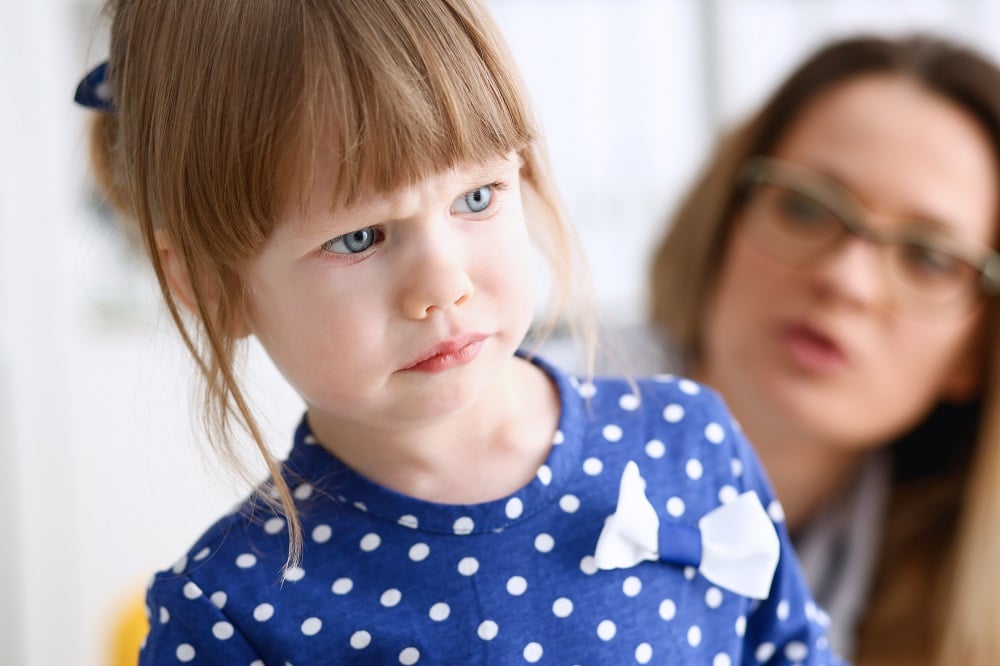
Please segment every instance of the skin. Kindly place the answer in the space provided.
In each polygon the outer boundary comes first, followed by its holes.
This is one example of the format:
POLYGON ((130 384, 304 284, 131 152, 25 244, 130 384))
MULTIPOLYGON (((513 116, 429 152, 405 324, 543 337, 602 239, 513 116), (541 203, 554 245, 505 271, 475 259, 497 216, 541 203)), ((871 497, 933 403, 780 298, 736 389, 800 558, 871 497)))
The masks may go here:
POLYGON ((306 403, 309 423, 321 444, 362 475, 393 490, 433 502, 476 503, 504 497, 529 482, 549 452, 559 413, 557 392, 541 369, 515 356, 534 314, 535 286, 531 247, 521 201, 519 161, 514 154, 456 168, 389 195, 368 197, 346 208, 334 208, 328 185, 334 176, 335 156, 327 153, 317 159, 313 193, 304 207, 289 207, 259 254, 246 268, 248 331, 257 337, 279 370, 306 403), (370 248, 357 241, 362 230, 375 231, 370 248))
MULTIPOLYGON (((789 527, 793 530, 844 487, 868 452, 892 440, 918 423, 939 400, 965 400, 978 388, 978 334, 982 326, 982 308, 969 315, 929 321, 895 313, 876 247, 854 238, 805 269, 790 269, 772 261, 747 242, 737 218, 718 280, 705 314, 705 357, 698 376, 721 391, 761 456, 784 506, 789 527)), ((815 98, 792 124, 772 155, 830 176, 854 193, 867 210, 869 223, 880 230, 899 230, 905 220, 929 220, 944 233, 993 247, 996 240, 998 166, 984 130, 962 108, 902 77, 872 74, 839 84, 815 98)))

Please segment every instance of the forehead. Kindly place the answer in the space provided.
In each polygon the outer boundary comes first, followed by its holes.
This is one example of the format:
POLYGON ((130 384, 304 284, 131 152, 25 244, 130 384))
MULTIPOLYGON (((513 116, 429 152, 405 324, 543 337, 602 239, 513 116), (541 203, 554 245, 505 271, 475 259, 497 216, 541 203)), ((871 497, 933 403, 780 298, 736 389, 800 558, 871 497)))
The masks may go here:
POLYGON ((774 149, 775 156, 807 166, 832 176, 853 191, 871 212, 881 216, 919 218, 940 222, 966 238, 993 245, 997 237, 998 167, 992 140, 977 120, 960 106, 906 78, 892 75, 871 75, 844 82, 826 90, 805 106, 774 149))

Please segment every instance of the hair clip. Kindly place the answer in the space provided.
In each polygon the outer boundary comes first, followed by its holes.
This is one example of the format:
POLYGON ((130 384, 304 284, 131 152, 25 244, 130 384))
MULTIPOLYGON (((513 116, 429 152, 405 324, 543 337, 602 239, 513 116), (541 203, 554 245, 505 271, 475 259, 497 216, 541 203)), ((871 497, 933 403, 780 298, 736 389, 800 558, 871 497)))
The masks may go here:
POLYGON ((75 102, 85 107, 106 112, 114 112, 115 108, 111 98, 110 86, 107 80, 107 72, 108 62, 105 61, 94 68, 81 80, 76 90, 74 98, 75 102))

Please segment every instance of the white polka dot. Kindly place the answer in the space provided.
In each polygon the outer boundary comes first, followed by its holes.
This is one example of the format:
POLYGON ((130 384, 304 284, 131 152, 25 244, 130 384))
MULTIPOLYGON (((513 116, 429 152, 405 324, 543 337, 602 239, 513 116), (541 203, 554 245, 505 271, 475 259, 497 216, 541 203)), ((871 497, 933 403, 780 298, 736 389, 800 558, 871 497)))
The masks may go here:
POLYGON ((419 650, 414 647, 408 647, 401 651, 399 658, 399 663, 405 666, 411 666, 419 661, 420 655, 419 650))
POLYGON ((687 641, 691 647, 697 647, 700 645, 702 638, 702 633, 700 627, 696 625, 692 625, 687 632, 687 641))
POLYGON ((352 648, 359 650, 367 648, 371 642, 371 637, 370 633, 364 630, 360 630, 353 633, 350 638, 350 644, 352 648))
POLYGON ((574 606, 571 600, 562 596, 553 603, 552 610, 554 615, 561 618, 565 618, 572 614, 574 606))
POLYGON ((314 617, 310 617, 303 622, 300 628, 302 633, 307 636, 314 636, 322 629, 322 621, 318 618, 314 617))
POLYGON ((254 608, 253 613, 254 619, 259 622, 267 622, 274 614, 274 607, 268 603, 262 603, 254 608))
POLYGON ((742 476, 743 470, 743 462, 738 458, 732 458, 731 461, 731 471, 734 477, 738 477, 742 476))
POLYGON ((712 666, 732 666, 732 661, 728 654, 724 653, 719 653, 714 656, 712 663, 712 666))
POLYGON ((400 590, 393 588, 384 591, 380 598, 380 602, 385 608, 394 607, 400 603, 402 596, 400 590))
POLYGON ((583 466, 583 471, 588 475, 595 476, 601 473, 603 469, 603 463, 599 459, 592 457, 585 459, 583 466))
POLYGON ((254 660, 256 661, 251 662, 250 666, 266 666, 263 661, 259 660, 254 660))
POLYGON ((293 495, 296 500, 303 501, 307 499, 312 495, 313 491, 313 487, 308 484, 301 484, 293 491, 293 495))
POLYGON ((369 533, 362 538, 359 545, 361 549, 366 552, 370 552, 375 550, 381 545, 381 539, 379 535, 374 533, 369 533))
POLYGON ((701 478, 703 474, 703 468, 701 463, 696 459, 691 459, 687 461, 685 469, 686 473, 690 479, 697 480, 701 478))
POLYGON ((363 512, 367 512, 367 508, 365 504, 363 502, 357 501, 353 503, 354 507, 363 512))
POLYGON ((605 439, 610 442, 617 442, 621 440, 623 434, 622 430, 619 426, 612 424, 605 426, 602 431, 602 434, 605 439))
POLYGON ((763 663, 768 661, 775 653, 775 644, 768 642, 764 642, 759 645, 755 651, 755 657, 758 662, 763 663))
POLYGON ((660 603, 658 612, 661 618, 666 621, 672 620, 676 615, 676 605, 671 599, 665 599, 660 603))
POLYGON ((738 489, 730 485, 725 485, 719 490, 718 497, 721 504, 727 504, 731 503, 737 499, 739 495, 738 489))
POLYGON ((559 505, 562 510, 567 513, 574 513, 580 508, 580 501, 575 495, 568 494, 561 497, 559 501, 559 505))
POLYGON ((467 576, 472 576, 479 570, 479 563, 477 559, 473 557, 465 557, 458 563, 458 570, 460 574, 467 576))
POLYGON ((598 569, 595 558, 591 554, 581 559, 580 568, 583 573, 587 575, 592 575, 596 573, 598 569))
POLYGON ((353 588, 353 581, 349 578, 340 578, 334 582, 331 589, 334 594, 340 595, 344 595, 350 592, 353 588))
POLYGON ((776 616, 779 620, 784 621, 788 619, 790 610, 789 604, 787 600, 782 600, 777 604, 776 611, 776 616))
POLYGON ((264 527, 265 532, 272 535, 277 534, 283 530, 287 522, 283 518, 277 517, 273 517, 265 522, 264 527))
POLYGON ((666 506, 667 512, 674 517, 679 517, 683 515, 685 511, 685 502, 679 497, 674 496, 667 500, 666 506))
POLYGON ((725 433, 724 429, 719 423, 711 422, 705 427, 704 434, 706 439, 713 444, 719 444, 725 440, 725 433))
POLYGON ((284 571, 283 576, 284 580, 290 582, 296 582, 302 579, 305 575, 305 571, 300 567, 292 567, 284 571))
POLYGON ((396 522, 400 525, 409 528, 414 529, 418 528, 419 522, 416 516, 411 515, 407 514, 400 517, 396 522))
POLYGON ((306 445, 315 445, 317 442, 316 438, 313 435, 309 434, 311 435, 306 435, 303 440, 306 445))
POLYGON ((178 646, 175 653, 177 660, 184 663, 190 662, 194 659, 196 655, 194 647, 186 642, 178 646))
POLYGON ((616 635, 617 629, 615 624, 610 620, 602 620, 597 627, 597 634, 600 639, 604 641, 610 641, 616 635))
POLYGON ((746 617, 741 615, 742 616, 738 617, 735 623, 735 631, 737 636, 744 637, 746 630, 746 617))
POLYGON ((688 580, 693 580, 696 574, 696 569, 691 566, 686 566, 683 571, 684 577, 688 580))
POLYGON ((182 556, 174 565, 172 569, 173 573, 179 575, 183 573, 186 568, 188 560, 186 556, 182 556))
POLYGON ((235 563, 238 568, 246 569, 251 568, 257 563, 257 558, 253 554, 247 553, 243 553, 236 558, 235 563))
POLYGON ((681 379, 678 383, 678 388, 683 392, 689 395, 697 395, 700 390, 699 386, 694 382, 690 380, 685 379, 681 379))
POLYGON ((169 622, 170 616, 169 612, 167 608, 161 606, 159 610, 159 620, 161 624, 165 624, 169 622))
POLYGON ((623 582, 622 588, 625 595, 629 597, 635 597, 641 592, 642 586, 641 580, 635 576, 628 576, 623 582))
POLYGON ((530 663, 536 663, 541 659, 543 652, 542 646, 536 642, 531 642, 526 645, 523 651, 523 658, 530 663))
POLYGON ((505 512, 508 518, 513 520, 519 518, 523 512, 523 501, 516 497, 512 497, 507 503, 505 507, 505 512))
POLYGON ((657 459, 662 458, 665 454, 665 446, 663 442, 657 439, 648 441, 645 447, 645 452, 650 458, 657 459))
POLYGON ((198 585, 193 582, 189 582, 184 585, 183 589, 183 593, 186 598, 190 600, 193 600, 198 598, 202 595, 202 591, 198 585))
POLYGON ((680 405, 675 403, 666 406, 663 411, 663 416, 664 420, 670 423, 677 423, 684 419, 685 412, 684 408, 680 405))
POLYGON ((205 559, 211 552, 210 548, 206 547, 198 552, 193 558, 194 561, 200 561, 205 559))
POLYGON ((620 408, 626 411, 633 411, 637 409, 640 404, 639 396, 633 393, 626 393, 621 396, 618 403, 620 408))
POLYGON ((506 584, 506 589, 509 594, 513 596, 520 596, 527 590, 527 580, 521 576, 514 576, 509 578, 506 584))
POLYGON ((785 647, 784 652, 787 659, 793 662, 801 662, 805 660, 809 653, 808 647, 803 643, 799 641, 790 641, 785 647))
POLYGON ((214 624, 212 628, 212 632, 215 637, 220 640, 229 640, 234 634, 234 628, 229 622, 223 621, 219 621, 214 624))
POLYGON ((479 626, 477 632, 478 636, 483 640, 487 640, 488 641, 494 639, 498 633, 498 627, 497 623, 491 620, 484 620, 479 626))
POLYGON ((418 562, 422 561, 428 557, 430 550, 428 545, 424 543, 417 543, 410 548, 408 554, 411 561, 418 562))
POLYGON ((217 591, 211 595, 210 600, 217 608, 222 609, 226 604, 228 599, 227 594, 223 591, 217 591))
POLYGON ((536 475, 539 480, 542 484, 547 486, 551 483, 552 479, 552 473, 551 468, 543 464, 538 469, 536 475))
POLYGON ((706 591, 705 598, 706 605, 710 608, 715 609, 719 608, 723 601, 723 595, 720 589, 713 586, 706 591))
POLYGON ((776 498, 768 504, 767 512, 772 521, 779 523, 784 521, 785 517, 782 505, 776 498))
POLYGON ((559 445, 563 444, 565 440, 564 435, 561 430, 557 430, 554 434, 552 441, 554 445, 559 445))
POLYGON ((446 620, 450 614, 450 609, 449 605, 443 602, 439 602, 432 606, 429 611, 429 616, 432 620, 440 622, 446 620))
POLYGON ((475 524, 471 517, 461 517, 456 520, 453 525, 453 532, 458 535, 466 535, 473 532, 475 524))
POLYGON ((584 398, 591 398, 596 395, 597 391, 596 387, 593 383, 589 382, 581 383, 579 390, 579 394, 584 398))
POLYGON ((635 649, 635 659, 638 664, 647 664, 651 661, 653 654, 653 650, 651 645, 647 643, 642 643, 635 649))
POLYGON ((328 541, 332 536, 332 528, 328 525, 322 524, 315 527, 312 532, 312 537, 313 541, 320 544, 328 541))
POLYGON ((543 533, 536 536, 534 543, 535 549, 542 553, 549 553, 554 547, 554 540, 552 536, 545 533, 543 533))

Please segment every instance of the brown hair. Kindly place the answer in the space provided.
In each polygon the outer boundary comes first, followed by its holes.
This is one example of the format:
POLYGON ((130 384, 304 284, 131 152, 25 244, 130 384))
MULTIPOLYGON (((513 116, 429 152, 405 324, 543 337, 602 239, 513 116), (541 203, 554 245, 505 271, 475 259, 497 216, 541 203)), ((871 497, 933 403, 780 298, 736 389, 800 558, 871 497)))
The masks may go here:
MULTIPOLYGON (((955 452, 948 471, 913 483, 896 480, 893 491, 869 608, 860 625, 857 664, 881 662, 988 665, 1000 663, 1000 584, 1000 529, 996 522, 1000 507, 1000 355, 995 343, 985 351, 984 365, 988 370, 980 399, 979 422, 961 445, 935 438, 930 446, 955 452)), ((914 36, 896 40, 874 37, 851 38, 828 44, 797 68, 753 117, 725 137, 671 220, 653 259, 650 314, 687 362, 696 366, 702 353, 704 306, 714 289, 733 222, 744 200, 737 173, 749 156, 769 154, 798 115, 823 92, 840 83, 863 75, 884 74, 905 77, 958 105, 979 122, 993 142, 993 150, 1000 162, 1000 70, 983 56, 963 47, 929 36, 914 36)), ((998 312, 996 301, 989 303, 985 340, 998 341, 998 312)), ((905 465, 913 447, 895 446, 896 466, 905 465)), ((925 422, 909 435, 931 436, 925 422)))
POLYGON ((516 152, 521 158, 527 205, 542 210, 531 230, 553 264, 558 307, 566 304, 577 280, 569 280, 577 255, 575 239, 549 177, 542 144, 513 61, 486 9, 476 0, 111 0, 106 8, 112 19, 109 79, 114 112, 97 115, 92 130, 92 160, 99 182, 113 204, 137 225, 171 316, 204 378, 204 421, 212 446, 237 470, 244 471, 231 437, 233 424, 249 433, 273 478, 274 491, 289 522, 289 563, 298 560, 302 535, 292 498, 238 382, 234 357, 239 341, 236 329, 244 310, 242 270, 271 234, 278 210, 289 201, 304 203, 313 176, 310 169, 321 132, 331 131, 341 164, 331 188, 338 205, 408 185, 460 163, 516 152), (194 327, 185 322, 157 252, 156 234, 166 234, 185 265, 197 310, 194 327))

